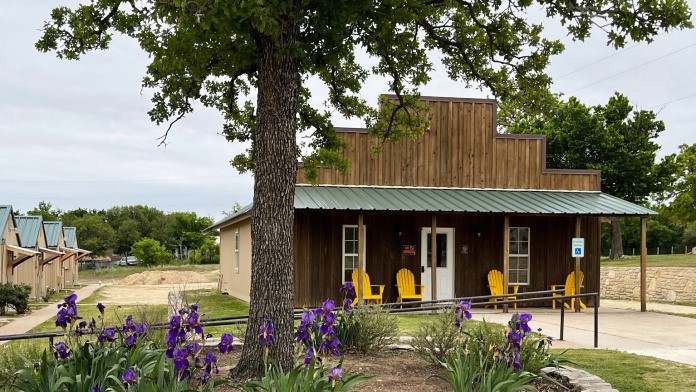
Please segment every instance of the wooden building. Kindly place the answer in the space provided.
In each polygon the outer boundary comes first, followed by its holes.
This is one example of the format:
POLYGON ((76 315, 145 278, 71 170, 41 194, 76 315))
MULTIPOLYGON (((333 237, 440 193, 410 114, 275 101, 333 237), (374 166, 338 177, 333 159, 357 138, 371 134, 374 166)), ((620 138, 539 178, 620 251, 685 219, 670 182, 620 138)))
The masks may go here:
MULTIPOLYGON (((371 284, 385 284, 384 302, 396 301, 396 272, 403 267, 414 272, 417 281, 426 285, 424 299, 441 299, 489 294, 486 276, 491 269, 503 270, 505 289, 514 284, 523 292, 545 290, 552 284, 564 284, 567 274, 576 269, 584 271, 586 292, 599 292, 600 220, 608 216, 637 216, 643 219, 653 211, 601 193, 601 176, 598 171, 546 169, 546 138, 535 135, 509 135, 497 133, 496 104, 494 100, 423 97, 424 103, 430 107, 431 125, 421 138, 384 145, 380 155, 372 154, 371 147, 378 142, 363 129, 336 129, 347 144, 344 154, 351 162, 350 172, 342 173, 330 168, 320 168, 316 187, 306 183, 303 166, 298 167, 294 217, 295 306, 316 306, 326 299, 338 297, 338 288, 350 277, 352 269, 363 268, 370 274, 371 284), (585 238, 584 258, 580 260, 571 256, 572 238, 585 238)), ((252 206, 248 206, 208 228, 220 230, 221 266, 221 291, 248 301, 251 279, 251 232, 252 206)))
POLYGON ((44 221, 43 223, 46 237, 47 248, 64 254, 61 257, 51 260, 44 266, 43 277, 43 287, 47 289, 60 290, 64 288, 63 262, 68 254, 63 251, 65 241, 62 226, 62 222, 58 221, 44 221))
POLYGON ((77 229, 74 227, 63 227, 64 241, 64 246, 59 249, 67 254, 63 258, 62 262, 63 274, 63 287, 74 286, 78 285, 79 260, 91 253, 91 252, 78 248, 77 233, 77 229))

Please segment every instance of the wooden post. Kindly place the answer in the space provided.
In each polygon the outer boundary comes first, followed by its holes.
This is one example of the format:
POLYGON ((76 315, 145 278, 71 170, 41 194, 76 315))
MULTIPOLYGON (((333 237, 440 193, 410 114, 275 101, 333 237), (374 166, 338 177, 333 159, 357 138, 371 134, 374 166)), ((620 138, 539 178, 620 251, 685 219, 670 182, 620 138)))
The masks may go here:
MULTIPOLYGON (((503 284, 503 293, 508 295, 509 291, 509 255, 510 251, 509 246, 509 217, 505 215, 504 221, 503 246, 504 244, 503 253, 503 267, 504 271, 503 284)), ((506 313, 508 312, 508 306, 506 303, 503 307, 503 312, 506 313)))
MULTIPOLYGON (((580 268, 581 258, 576 256, 575 261, 575 265, 574 269, 575 273, 575 294, 581 294, 580 272, 580 268)), ((581 238, 581 222, 580 217, 576 217, 575 234, 576 238, 581 238)), ((581 308, 580 304, 582 299, 577 298, 570 302, 574 304, 575 312, 580 312, 581 308)))
POLYGON ((647 308, 646 304, 647 300, 646 290, 647 284, 646 280, 647 270, 647 250, 646 241, 647 221, 646 217, 641 217, 641 251, 640 255, 641 275, 641 312, 646 312, 647 308))
POLYGON ((435 215, 432 215, 431 226, 431 300, 437 300, 437 275, 436 277, 437 269, 437 220, 435 215))
POLYGON ((363 253, 364 245, 364 231, 363 214, 359 214, 358 221, 358 280, 356 289, 358 294, 358 303, 359 305, 363 304, 364 299, 363 278, 365 268, 364 251, 363 253))

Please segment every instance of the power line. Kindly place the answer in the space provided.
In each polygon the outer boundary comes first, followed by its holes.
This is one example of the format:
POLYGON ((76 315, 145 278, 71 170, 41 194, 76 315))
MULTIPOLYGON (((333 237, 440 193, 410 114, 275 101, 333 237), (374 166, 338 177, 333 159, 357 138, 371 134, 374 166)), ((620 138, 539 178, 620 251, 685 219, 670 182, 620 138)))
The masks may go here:
POLYGON ((569 92, 568 94, 571 94, 586 88, 597 84, 607 80, 628 72, 644 66, 672 55, 685 50, 692 47, 696 46, 696 42, 687 46, 651 60, 625 70, 602 79, 569 92))
POLYGON ((693 94, 686 96, 660 104, 654 105, 648 108, 648 109, 652 109, 658 107, 665 107, 670 104, 684 100, 694 97, 696 97, 696 93, 693 93, 693 94))
POLYGON ((598 60, 584 66, 580 68, 574 70, 554 79, 557 80, 561 79, 574 73, 578 72, 596 64, 608 59, 619 54, 636 47, 640 45, 642 43, 637 43, 629 47, 625 48, 624 48, 598 60))
POLYGON ((218 191, 194 193, 172 194, 148 195, 119 195, 97 196, 82 196, 56 197, 44 195, 40 197, 16 197, 12 196, 6 198, 8 199, 13 200, 78 200, 85 199, 83 200, 100 199, 115 199, 128 198, 126 199, 140 198, 144 199, 153 198, 176 197, 189 196, 214 195, 219 194, 231 194, 243 191, 241 190, 218 191))
POLYGON ((239 176, 206 177, 190 178, 180 178, 158 179, 142 179, 120 180, 66 180, 62 179, 58 180, 0 180, 0 183, 127 183, 150 182, 187 181, 221 179, 226 179, 239 178, 243 176, 237 175, 239 176))

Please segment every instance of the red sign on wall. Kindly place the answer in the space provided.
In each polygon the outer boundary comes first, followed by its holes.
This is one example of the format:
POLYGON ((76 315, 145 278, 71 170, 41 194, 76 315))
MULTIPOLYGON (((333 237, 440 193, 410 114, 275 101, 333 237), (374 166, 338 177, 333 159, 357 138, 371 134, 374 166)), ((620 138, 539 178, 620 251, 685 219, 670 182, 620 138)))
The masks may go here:
POLYGON ((403 255, 416 255, 416 245, 403 245, 403 255))

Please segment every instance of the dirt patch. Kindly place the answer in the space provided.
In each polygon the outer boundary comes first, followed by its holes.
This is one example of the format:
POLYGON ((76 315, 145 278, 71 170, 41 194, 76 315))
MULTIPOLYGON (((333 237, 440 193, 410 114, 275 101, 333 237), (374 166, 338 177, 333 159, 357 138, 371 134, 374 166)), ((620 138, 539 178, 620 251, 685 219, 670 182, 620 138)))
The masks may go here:
POLYGON ((101 292, 103 298, 101 302, 105 304, 126 305, 140 304, 145 305, 157 305, 168 304, 168 296, 170 291, 181 291, 216 288, 219 270, 202 273, 191 271, 146 271, 128 276, 113 284, 107 285, 101 292))
POLYGON ((207 276, 194 271, 146 271, 139 273, 125 277, 116 284, 121 286, 144 285, 180 285, 196 283, 208 283, 215 282, 215 277, 211 275, 207 276))
MULTIPOLYGON (((357 386, 355 390, 371 392, 373 391, 388 392, 413 391, 436 392, 449 390, 448 384, 433 375, 444 374, 442 368, 430 364, 412 352, 402 351, 386 351, 377 355, 345 354, 343 366, 348 375, 360 374, 373 377, 371 379, 357 386)), ((237 347, 231 355, 219 355, 220 376, 227 376, 230 370, 238 361, 242 349, 237 347)), ((222 386, 214 390, 218 392, 231 392, 240 390, 231 386, 222 386)))

